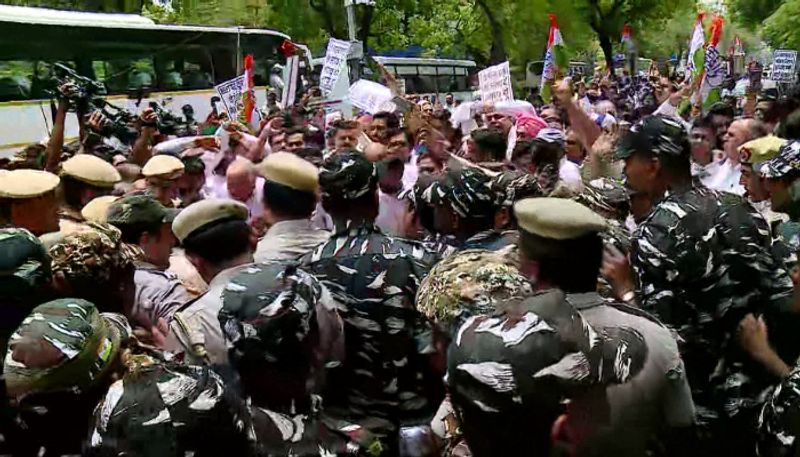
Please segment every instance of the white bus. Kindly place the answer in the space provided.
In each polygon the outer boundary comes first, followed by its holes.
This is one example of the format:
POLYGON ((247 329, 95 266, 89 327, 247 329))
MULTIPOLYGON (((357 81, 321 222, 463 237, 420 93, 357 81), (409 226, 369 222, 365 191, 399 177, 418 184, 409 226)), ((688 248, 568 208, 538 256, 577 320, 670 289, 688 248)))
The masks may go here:
MULTIPOLYGON (((179 116, 183 105, 192 105, 197 121, 203 121, 211 110, 210 98, 216 94, 213 86, 241 74, 242 55, 254 54, 256 93, 260 105, 265 102, 265 90, 272 66, 285 60, 277 52, 278 46, 289 36, 275 31, 229 27, 208 27, 160 25, 147 18, 136 15, 87 13, 0 5, 0 137, 0 157, 5 157, 47 137, 52 126, 49 89, 52 85, 51 65, 56 62, 66 62, 80 74, 101 82, 106 88, 108 102, 138 113, 151 101, 158 101, 179 116)), ((66 141, 78 137, 77 116, 70 114, 67 119, 66 141)))
POLYGON ((452 93, 455 99, 463 101, 472 101, 473 92, 477 85, 476 62, 469 60, 461 60, 430 58, 416 58, 375 56, 374 59, 395 75, 404 87, 407 94, 436 95, 441 101, 447 93, 452 93))

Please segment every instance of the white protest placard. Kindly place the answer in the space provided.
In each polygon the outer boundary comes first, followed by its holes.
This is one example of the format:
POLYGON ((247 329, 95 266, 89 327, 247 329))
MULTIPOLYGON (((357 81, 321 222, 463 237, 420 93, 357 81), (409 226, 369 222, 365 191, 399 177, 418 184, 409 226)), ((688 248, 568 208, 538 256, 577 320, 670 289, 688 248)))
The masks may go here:
POLYGON ((487 68, 479 72, 479 87, 481 94, 482 101, 493 103, 504 101, 509 101, 514 99, 510 72, 509 61, 504 62, 504 63, 487 68))
POLYGON ((348 97, 351 103, 358 108, 371 114, 379 112, 384 103, 391 101, 393 97, 390 89, 380 84, 367 80, 359 80, 349 87, 348 97))
POLYGON ((222 83, 216 86, 215 87, 229 116, 230 119, 235 119, 243 107, 242 94, 246 92, 247 88, 247 82, 245 74, 222 83))
POLYGON ((494 103, 513 100, 513 90, 511 84, 511 80, 509 62, 507 62, 487 68, 479 72, 479 88, 481 93, 482 101, 494 103))
POLYGON ((324 96, 328 96, 332 91, 338 80, 343 68, 346 68, 347 56, 351 46, 350 42, 331 38, 329 41, 323 66, 320 75, 320 87, 324 96))
POLYGON ((773 80, 777 82, 785 82, 790 83, 795 81, 796 75, 797 51, 791 50, 774 50, 773 61, 771 76, 773 80))

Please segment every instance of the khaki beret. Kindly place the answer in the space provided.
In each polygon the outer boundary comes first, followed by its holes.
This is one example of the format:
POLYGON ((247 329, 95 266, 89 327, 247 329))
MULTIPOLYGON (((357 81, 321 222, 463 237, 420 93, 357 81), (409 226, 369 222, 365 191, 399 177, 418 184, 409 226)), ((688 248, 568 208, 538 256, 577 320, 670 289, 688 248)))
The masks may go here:
POLYGON ((167 180, 173 180, 178 178, 183 174, 185 167, 183 162, 179 159, 170 155, 161 154, 151 157, 144 166, 141 173, 147 178, 155 178, 167 180))
POLYGON ((80 181, 96 186, 109 188, 121 181, 121 177, 118 171, 109 163, 95 156, 88 154, 77 154, 63 163, 61 174, 72 177, 80 181))
POLYGON ((243 204, 233 200, 227 199, 206 199, 192 204, 181 211, 176 217, 172 224, 172 229, 178 241, 182 242, 195 231, 211 223, 225 219, 239 219, 246 221, 249 216, 248 208, 243 204))
POLYGON ((29 169, 19 169, 0 174, 0 197, 14 199, 24 199, 38 197, 54 190, 58 185, 60 181, 59 177, 49 172, 29 169))
POLYGON ((568 240, 578 238, 593 232, 601 232, 606 230, 607 224, 603 218, 585 206, 571 200, 555 198, 530 198, 519 201, 513 206, 520 228, 529 233, 545 238, 560 240, 568 240))
POLYGON ((318 168, 309 162, 291 153, 283 152, 278 152, 270 155, 263 161, 259 164, 258 169, 259 174, 269 181, 286 186, 295 190, 313 193, 317 191, 319 187, 319 172, 318 168))
POLYGON ((769 135, 742 144, 738 149, 741 163, 756 165, 771 159, 777 156, 780 150, 787 142, 786 140, 773 135, 769 135))
POLYGON ((111 205, 120 198, 116 196, 102 196, 93 199, 85 205, 81 211, 81 214, 86 221, 90 222, 107 223, 107 218, 108 210, 111 205))

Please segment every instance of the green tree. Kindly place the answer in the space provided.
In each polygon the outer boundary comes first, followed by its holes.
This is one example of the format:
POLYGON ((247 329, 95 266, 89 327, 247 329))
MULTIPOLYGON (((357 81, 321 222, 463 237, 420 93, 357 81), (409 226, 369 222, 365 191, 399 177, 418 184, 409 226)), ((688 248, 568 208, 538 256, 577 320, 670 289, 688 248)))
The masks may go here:
POLYGON ((764 22, 762 31, 763 35, 772 46, 776 48, 781 48, 800 49, 800 35, 797 31, 797 23, 800 12, 800 0, 786 0, 783 4, 778 7, 773 14, 768 17, 764 22))
POLYGON ((732 18, 741 25, 752 30, 759 30, 766 19, 773 15, 786 0, 727 0, 726 4, 732 18))

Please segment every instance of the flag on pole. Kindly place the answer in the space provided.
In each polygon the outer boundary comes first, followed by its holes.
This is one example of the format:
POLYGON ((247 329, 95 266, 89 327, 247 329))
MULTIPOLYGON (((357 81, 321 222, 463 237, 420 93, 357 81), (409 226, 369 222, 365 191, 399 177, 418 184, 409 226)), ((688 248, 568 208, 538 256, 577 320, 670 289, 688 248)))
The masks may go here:
POLYGON ((691 40, 690 45, 686 68, 686 79, 695 78, 700 76, 704 67, 705 59, 705 53, 704 49, 705 43, 705 38, 703 26, 703 21, 705 13, 700 12, 697 17, 691 40))
POLYGON ((242 104, 243 108, 241 112, 239 121, 246 125, 247 125, 251 122, 255 105, 253 70, 253 56, 249 54, 244 57, 244 72, 246 85, 246 89, 242 93, 242 104))
POLYGON ((560 68, 561 69, 567 68, 569 64, 567 54, 555 14, 548 14, 550 25, 547 46, 547 51, 545 56, 540 91, 543 100, 549 102, 552 94, 550 89, 552 84, 556 79, 560 68))
POLYGON ((706 46, 704 72, 700 92, 703 108, 706 109, 716 102, 721 100, 720 92, 720 88, 725 76, 725 68, 717 47, 720 40, 724 21, 721 16, 715 16, 711 24, 709 44, 706 46))

